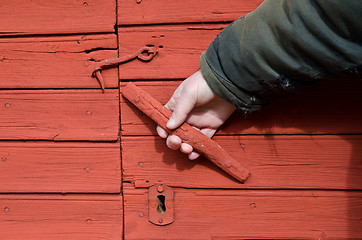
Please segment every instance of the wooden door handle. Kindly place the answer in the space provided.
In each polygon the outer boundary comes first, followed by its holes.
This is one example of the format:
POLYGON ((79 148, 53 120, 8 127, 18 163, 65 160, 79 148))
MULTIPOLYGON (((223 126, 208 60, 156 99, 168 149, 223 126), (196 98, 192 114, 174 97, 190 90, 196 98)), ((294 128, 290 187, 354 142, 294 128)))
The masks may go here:
POLYGON ((122 91, 122 95, 126 98, 144 113, 169 133, 169 134, 176 135, 182 139, 182 141, 192 146, 194 149, 202 154, 212 162, 233 177, 243 183, 244 183, 249 176, 250 172, 236 160, 229 155, 220 145, 185 122, 178 128, 173 130, 167 129, 166 124, 171 116, 172 115, 171 111, 166 108, 158 101, 146 92, 141 89, 134 84, 130 82, 126 86, 122 91))

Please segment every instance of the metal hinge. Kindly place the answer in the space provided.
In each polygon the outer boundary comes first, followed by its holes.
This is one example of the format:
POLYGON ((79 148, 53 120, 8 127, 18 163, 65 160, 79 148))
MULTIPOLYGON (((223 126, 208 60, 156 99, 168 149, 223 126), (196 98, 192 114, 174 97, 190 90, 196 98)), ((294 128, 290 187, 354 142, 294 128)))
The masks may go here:
POLYGON ((161 226, 171 224, 174 220, 174 192, 172 188, 168 186, 164 185, 154 185, 149 188, 149 221, 154 224, 161 226))
POLYGON ((104 60, 98 63, 95 68, 92 74, 92 77, 95 77, 98 81, 101 87, 104 93, 105 87, 103 78, 101 74, 102 70, 109 68, 116 67, 121 64, 127 62, 131 61, 135 59, 139 59, 146 62, 151 61, 157 53, 159 49, 159 48, 153 45, 148 45, 144 47, 143 47, 137 51, 131 54, 119 58, 115 58, 104 60))

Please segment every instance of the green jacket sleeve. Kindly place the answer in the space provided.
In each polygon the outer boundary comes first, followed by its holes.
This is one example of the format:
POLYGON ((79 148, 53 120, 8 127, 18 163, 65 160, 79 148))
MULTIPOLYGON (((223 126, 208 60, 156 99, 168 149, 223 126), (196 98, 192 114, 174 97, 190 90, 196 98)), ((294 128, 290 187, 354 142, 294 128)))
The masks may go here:
POLYGON ((271 93, 290 88, 322 78, 358 74, 362 61, 362 0, 266 0, 256 10, 237 20, 224 29, 211 44, 207 50, 200 56, 200 67, 204 77, 215 93, 245 111, 259 110, 265 98, 271 93))

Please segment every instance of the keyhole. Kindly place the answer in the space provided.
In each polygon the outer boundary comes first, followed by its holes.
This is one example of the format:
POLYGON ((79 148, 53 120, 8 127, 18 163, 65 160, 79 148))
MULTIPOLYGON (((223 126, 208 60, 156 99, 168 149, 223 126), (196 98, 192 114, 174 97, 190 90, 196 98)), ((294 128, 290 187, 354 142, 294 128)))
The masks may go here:
POLYGON ((158 195, 157 198, 158 205, 157 208, 157 212, 161 214, 162 214, 166 212, 165 200, 165 196, 163 195, 158 195))

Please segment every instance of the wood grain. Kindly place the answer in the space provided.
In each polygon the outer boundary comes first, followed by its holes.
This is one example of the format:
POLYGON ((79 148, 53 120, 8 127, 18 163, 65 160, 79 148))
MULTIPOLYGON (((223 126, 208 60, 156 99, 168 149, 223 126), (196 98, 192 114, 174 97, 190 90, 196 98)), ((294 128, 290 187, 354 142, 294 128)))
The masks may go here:
POLYGON ((67 0, 39 1, 17 0, 11 1, 2 1, 0 7, 0 24, 1 28, 0 32, 0 36, 18 35, 41 34, 89 33, 100 32, 114 32, 114 26, 116 22, 116 0, 89 0, 81 1, 67 0))
POLYGON ((219 0, 199 0, 198 1, 190 0, 179 1, 175 0, 167 1, 147 0, 136 2, 138 1, 126 0, 118 0, 118 25, 149 24, 171 23, 220 22, 230 22, 254 10, 263 0, 224 0, 221 5, 219 0))
POLYGON ((119 193, 121 180, 120 163, 120 146, 119 142, 113 143, 86 143, 72 142, 68 143, 60 142, 0 142, 0 192, 14 193, 59 192, 63 193, 72 192, 95 193, 119 193))
MULTIPOLYGON (((107 34, 97 35, 85 34, 83 35, 57 36, 40 37, 12 38, 0 38, 0 88, 100 88, 99 84, 96 79, 91 76, 97 62, 104 59, 117 57, 117 36, 113 34, 107 34)), ((104 72, 103 77, 108 88, 118 88, 118 74, 117 67, 104 72)))
POLYGON ((125 210, 125 239, 144 239, 146 235, 148 239, 320 239, 325 238, 334 239, 361 238, 362 234, 361 224, 362 210, 361 192, 327 191, 288 191, 278 190, 274 191, 226 190, 175 189, 175 200, 174 204, 175 220, 172 224, 162 227, 154 225, 148 222, 148 194, 146 189, 138 189, 125 185, 124 190, 125 210))
POLYGON ((194 24, 190 25, 177 25, 126 27, 118 27, 119 45, 119 56, 127 55, 136 51, 146 45, 152 45, 161 46, 157 55, 150 62, 134 61, 130 62, 119 67, 121 80, 132 79, 170 79, 185 78, 198 70, 199 66, 199 56, 208 46, 216 36, 226 25, 224 24, 194 24))
POLYGON ((112 89, 103 93, 99 90, 30 90, 20 90, 12 91, 6 90, 0 91, 0 140, 51 140, 58 141, 63 140, 115 141, 118 139, 119 123, 119 94, 118 90, 112 89))
MULTIPOLYGON (((362 112, 358 110, 362 108, 362 97, 359 93, 362 85, 359 81, 345 79, 343 80, 325 80, 313 85, 299 88, 286 92, 281 92, 282 95, 272 100, 258 112, 250 113, 247 115, 241 112, 235 113, 218 131, 217 135, 234 134, 358 134, 362 134, 362 112), (343 81, 344 85, 339 83, 343 81)), ((155 129, 156 125, 146 116, 139 111, 122 97, 121 100, 121 109, 122 135, 156 135, 155 129)), ((142 81, 135 84, 143 89, 160 102, 166 104, 181 81, 142 81)), ((121 88, 122 91, 124 83, 121 88)))
POLYGON ((300 189, 362 189, 362 179, 361 175, 362 167, 362 151, 360 147, 362 143, 362 136, 328 135, 324 136, 217 136, 213 139, 224 148, 231 156, 240 161, 250 170, 251 174, 248 180, 243 185, 203 158, 193 161, 188 160, 187 156, 178 151, 174 151, 167 148, 163 139, 156 137, 122 137, 122 161, 124 181, 128 181, 134 183, 136 187, 148 187, 158 183, 162 183, 171 186, 191 188, 224 188, 247 189, 251 188, 300 189))
POLYGON ((71 239, 78 240, 101 239, 105 240, 110 239, 114 240, 118 239, 122 239, 122 199, 120 195, 20 195, 0 195, 0 238, 3 240, 28 240, 32 239, 45 240, 52 239, 56 240, 71 239))

